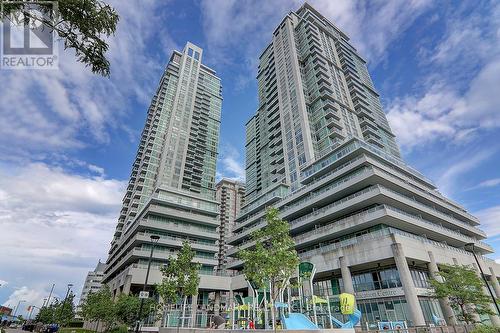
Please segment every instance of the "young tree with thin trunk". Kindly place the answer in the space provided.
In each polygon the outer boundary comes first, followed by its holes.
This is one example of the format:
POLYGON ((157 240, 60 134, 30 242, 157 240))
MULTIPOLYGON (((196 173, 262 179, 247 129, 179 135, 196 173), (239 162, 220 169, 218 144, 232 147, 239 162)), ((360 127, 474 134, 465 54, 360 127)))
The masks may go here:
POLYGON ((469 324, 475 322, 474 315, 488 314, 492 314, 490 308, 491 300, 483 291, 484 284, 477 274, 475 270, 465 265, 448 265, 444 264, 439 266, 439 271, 437 274, 442 277, 442 282, 432 278, 430 281, 435 293, 435 297, 440 298, 448 298, 450 306, 458 313, 458 319, 469 324))
POLYGON ((275 304, 278 298, 284 291, 290 279, 294 274, 299 263, 299 258, 294 248, 295 243, 289 233, 289 225, 287 221, 282 220, 279 216, 279 210, 275 208, 269 208, 266 213, 266 220, 267 224, 264 228, 253 233, 251 238, 255 243, 255 247, 241 251, 239 257, 244 263, 244 273, 249 280, 254 282, 260 288, 265 288, 270 290, 271 311, 273 327, 276 329, 276 319, 275 304))
POLYGON ((87 321, 92 323, 93 322, 97 324, 102 323, 108 331, 115 323, 116 317, 115 308, 111 291, 107 285, 104 285, 99 291, 95 292, 90 292, 85 301, 81 306, 80 315, 87 321))
MULTIPOLYGON (((198 293, 198 288, 200 279, 199 274, 200 264, 193 262, 195 254, 188 242, 185 241, 176 258, 170 257, 167 265, 160 268, 163 277, 162 282, 155 287, 165 303, 166 304, 175 304, 181 299, 183 303, 182 310, 182 326, 184 326, 185 311, 188 297, 192 297, 198 293)), ((192 310, 196 312, 196 304, 192 304, 192 310)))

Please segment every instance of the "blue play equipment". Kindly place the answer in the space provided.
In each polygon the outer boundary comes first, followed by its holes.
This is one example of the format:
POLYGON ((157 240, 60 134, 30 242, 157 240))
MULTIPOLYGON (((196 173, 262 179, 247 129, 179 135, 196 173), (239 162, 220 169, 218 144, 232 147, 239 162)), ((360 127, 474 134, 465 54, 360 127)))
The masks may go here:
POLYGON ((298 329, 318 329, 318 327, 302 313, 289 313, 288 316, 282 316, 281 319, 283 326, 284 329, 289 329, 293 330, 298 329))
POLYGON ((341 294, 332 303, 329 294, 324 299, 314 294, 313 282, 316 271, 313 263, 303 262, 299 264, 297 278, 298 286, 292 287, 290 280, 287 281, 286 290, 281 290, 278 301, 272 302, 266 290, 272 290, 265 285, 259 289, 249 281, 249 287, 254 295, 250 297, 235 296, 237 306, 233 306, 232 327, 235 328, 235 316, 238 328, 243 325, 246 329, 246 323, 251 322, 267 329, 270 321, 274 329, 275 322, 270 320, 270 310, 274 307, 276 316, 272 318, 280 318, 282 328, 288 330, 314 330, 337 327, 341 329, 352 329, 359 323, 362 315, 361 311, 355 308, 355 297, 350 294, 341 294), (354 313, 347 315, 348 321, 344 323, 332 316, 332 306, 342 313, 350 312, 354 307, 354 313), (292 297, 292 288, 296 288, 298 296, 292 297), (304 288, 304 283, 309 283, 307 297, 304 288), (263 290, 263 297, 259 296, 263 290), (338 305, 339 301, 341 305, 339 309, 338 305))
POLYGON ((340 328, 354 328, 354 327, 359 321, 361 317, 361 311, 357 309, 355 309, 354 313, 349 315, 348 316, 349 320, 345 323, 340 322, 338 319, 333 316, 330 316, 331 321, 335 324, 340 328))

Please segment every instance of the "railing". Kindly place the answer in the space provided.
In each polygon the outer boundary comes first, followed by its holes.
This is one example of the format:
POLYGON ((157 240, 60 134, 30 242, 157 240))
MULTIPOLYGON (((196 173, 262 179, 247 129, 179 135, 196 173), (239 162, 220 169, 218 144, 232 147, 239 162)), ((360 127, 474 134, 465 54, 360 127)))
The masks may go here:
MULTIPOLYGON (((328 252, 353 244, 361 243, 361 242, 378 238, 392 234, 396 234, 402 236, 414 239, 421 242, 430 244, 434 246, 458 252, 469 256, 473 255, 471 253, 465 250, 461 249, 442 243, 428 239, 424 237, 412 234, 395 228, 390 227, 383 229, 379 230, 360 236, 355 237, 348 239, 335 243, 309 250, 299 253, 300 257, 310 257, 317 254, 328 252)), ((481 256, 481 260, 489 262, 496 262, 488 257, 481 256)))
POLYGON ((202 228, 198 226, 193 226, 189 224, 183 223, 176 223, 178 224, 171 222, 166 222, 158 220, 150 219, 144 219, 140 222, 143 223, 153 223, 168 224, 172 226, 173 227, 178 228, 193 229, 193 231, 203 232, 215 234, 219 234, 218 233, 215 229, 202 228))
MULTIPOLYGON (((180 252, 178 251, 174 251, 166 250, 156 247, 154 251, 154 254, 158 254, 160 252, 166 252, 170 254, 171 255, 176 255, 180 252)), ((195 259, 196 258, 205 259, 215 260, 215 253, 211 255, 194 254, 195 259)), ((151 250, 152 249, 148 248, 135 247, 134 250, 140 252, 145 253, 149 255, 151 250)))
POLYGON ((310 257, 321 253, 328 252, 350 245, 360 243, 358 242, 370 240, 390 235, 391 233, 390 228, 386 228, 363 235, 351 238, 335 243, 324 246, 320 246, 317 248, 298 253, 300 257, 310 257))
MULTIPOLYGON (((292 192, 290 192, 286 195, 282 197, 278 203, 277 202, 276 206, 279 206, 281 202, 285 200, 294 195, 297 195, 307 189, 316 185, 316 182, 322 180, 343 169, 363 158, 363 156, 359 156, 341 165, 327 173, 319 177, 315 178, 315 182, 304 185, 292 192)), ((259 214, 261 213, 259 212, 247 216, 246 218, 239 222, 238 223, 238 224, 242 224, 246 221, 259 214)), ((242 215, 244 214, 239 214, 242 215)))
POLYGON ((302 204, 326 192, 338 187, 351 180, 374 169, 371 167, 364 167, 359 170, 354 172, 348 176, 346 176, 334 182, 329 185, 324 187, 317 191, 309 193, 305 198, 293 202, 290 206, 281 207, 280 212, 285 212, 302 204))
MULTIPOLYGON (((150 235, 155 235, 160 237, 160 239, 165 239, 182 242, 188 240, 188 238, 178 237, 168 235, 164 235, 152 233, 144 232, 138 232, 137 235, 146 236, 146 237, 150 235)), ((206 241, 195 239, 189 239, 189 242, 197 244, 202 245, 217 247, 217 244, 208 242, 206 241)))
MULTIPOLYGON (((199 274, 201 275, 208 276, 225 276, 229 277, 241 275, 243 273, 236 271, 227 272, 213 271, 209 271, 199 270, 199 274)), ((148 264, 139 264, 135 263, 128 266, 130 267, 140 269, 147 269, 148 264)), ((162 264, 152 262, 150 269, 158 270, 162 264)))
MULTIPOLYGON (((347 182, 357 177, 362 174, 374 169, 370 167, 364 167, 359 170, 329 185, 324 187, 317 191, 312 192, 305 197, 297 201, 295 201, 289 206, 285 206, 280 208, 280 213, 283 213, 304 203, 334 188, 338 187, 347 182)), ((239 231, 232 234, 234 235, 238 235, 243 233, 250 229, 255 228, 255 226, 259 225, 263 222, 254 222, 256 223, 249 226, 245 227, 239 231)))
MULTIPOLYGON (((417 215, 412 214, 404 211, 398 208, 388 205, 379 205, 369 209, 334 221, 323 226, 301 234, 293 237, 296 243, 299 243, 305 239, 314 235, 321 234, 325 233, 325 231, 331 230, 332 224, 338 225, 354 219, 360 217, 365 216, 374 212, 385 209, 391 210, 409 217, 417 219, 421 222, 427 224, 431 228, 438 228, 446 232, 450 232, 456 235, 466 239, 482 246, 489 249, 492 249, 490 245, 486 243, 477 240, 471 237, 462 234, 451 229, 449 229, 438 224, 428 221, 417 215)), ((241 243, 239 247, 245 246, 249 242, 241 243)), ((265 222, 260 223, 265 225, 265 222)))
POLYGON ((421 216, 412 214, 395 207, 387 205, 384 206, 388 209, 392 210, 398 213, 417 219, 422 222, 429 225, 429 227, 436 228, 436 227, 447 232, 449 232, 461 237, 478 244, 493 250, 491 246, 488 244, 478 240, 472 237, 468 236, 456 231, 442 226, 442 225, 434 223, 422 218, 421 216))
POLYGON ((441 201, 444 205, 449 206, 448 209, 453 210, 459 211, 459 214, 464 214, 472 220, 477 221, 477 218, 466 211, 462 208, 457 206, 453 203, 452 203, 446 198, 442 196, 436 194, 430 191, 425 190, 415 185, 410 182, 399 177, 378 167, 377 166, 377 170, 393 178, 396 178, 398 181, 410 186, 416 190, 432 197, 441 201))
POLYGON ((320 234, 324 233, 327 230, 331 229, 332 224, 338 225, 350 220, 360 217, 365 216, 376 211, 382 210, 385 208, 384 205, 380 205, 363 211, 338 220, 333 221, 323 226, 301 234, 294 237, 295 242, 299 242, 313 235, 320 234))
POLYGON ((363 190, 350 195, 349 196, 342 199, 334 202, 328 205, 314 211, 299 218, 293 220, 288 223, 292 226, 293 226, 312 216, 320 214, 334 207, 342 204, 352 199, 360 196, 367 193, 377 190, 379 190, 379 185, 375 185, 367 188, 363 190))
POLYGON ((450 215, 438 210, 434 207, 426 205, 418 201, 413 198, 396 191, 393 190, 379 184, 380 188, 381 188, 390 192, 413 202, 419 205, 431 210, 439 215, 446 218, 446 219, 450 219, 455 223, 461 226, 466 229, 472 229, 476 232, 483 235, 484 233, 483 231, 471 225, 457 219, 450 215))

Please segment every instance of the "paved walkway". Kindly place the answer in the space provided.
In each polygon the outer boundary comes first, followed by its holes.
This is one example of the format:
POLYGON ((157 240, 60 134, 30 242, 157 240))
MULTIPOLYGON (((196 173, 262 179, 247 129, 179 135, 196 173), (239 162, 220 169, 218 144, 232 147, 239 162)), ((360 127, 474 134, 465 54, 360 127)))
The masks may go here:
POLYGON ((27 333, 26 331, 22 331, 20 328, 16 329, 7 328, 6 331, 6 333, 27 333))

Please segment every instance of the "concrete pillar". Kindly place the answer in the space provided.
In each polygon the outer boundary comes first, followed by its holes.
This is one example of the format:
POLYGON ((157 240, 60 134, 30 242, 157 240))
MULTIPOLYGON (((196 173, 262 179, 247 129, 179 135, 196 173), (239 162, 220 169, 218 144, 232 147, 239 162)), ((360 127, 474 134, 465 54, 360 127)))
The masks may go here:
MULTIPOLYGON (((444 319, 448 325, 456 325, 457 321, 453 310, 449 304, 449 299, 447 297, 438 299, 441 308, 443 312, 444 319)), ((430 260, 428 264, 428 268, 430 277, 442 283, 442 277, 437 274, 439 270, 432 251, 428 252, 430 260)))
MULTIPOLYGON (((492 303, 490 303, 490 310, 495 314, 489 316, 491 322, 494 327, 500 327, 500 319, 498 315, 495 313, 497 313, 495 305, 492 303)), ((484 284, 485 283, 482 276, 480 271, 479 268, 476 263, 473 263, 473 266, 482 283, 484 284)), ((489 298, 491 297, 488 290, 486 286, 483 286, 482 290, 485 295, 489 298)))
MULTIPOLYGON (((230 311, 229 316, 229 322, 231 326, 233 322, 234 324, 234 295, 233 290, 230 290, 229 293, 229 299, 227 300, 229 307, 230 311)), ((235 327, 229 327, 232 329, 235 327)))
POLYGON ((341 270, 342 279, 343 285, 343 292, 354 294, 354 290, 351 273, 347 263, 346 257, 342 256, 340 257, 339 258, 339 262, 341 270))
POLYGON ((391 246, 395 261, 400 277, 405 296, 410 313, 409 316, 413 321, 413 325, 417 326, 421 326, 425 325, 425 321, 422 310, 420 306, 416 291, 411 275, 407 261, 403 249, 402 245, 399 243, 393 243, 391 246))
POLYGON ((191 309, 192 307, 191 322, 191 327, 196 327, 196 316, 198 305, 197 307, 198 294, 192 296, 191 309))
POLYGON ((214 308, 214 313, 215 315, 219 315, 220 313, 220 302, 221 298, 220 291, 215 291, 214 308))
POLYGON ((122 293, 126 295, 129 295, 130 291, 131 285, 132 276, 131 275, 127 275, 125 279, 123 288, 122 293))
POLYGON ((500 285, 498 281, 497 277, 492 267, 489 267, 490 275, 490 281, 495 293, 497 298, 500 298, 500 285))

